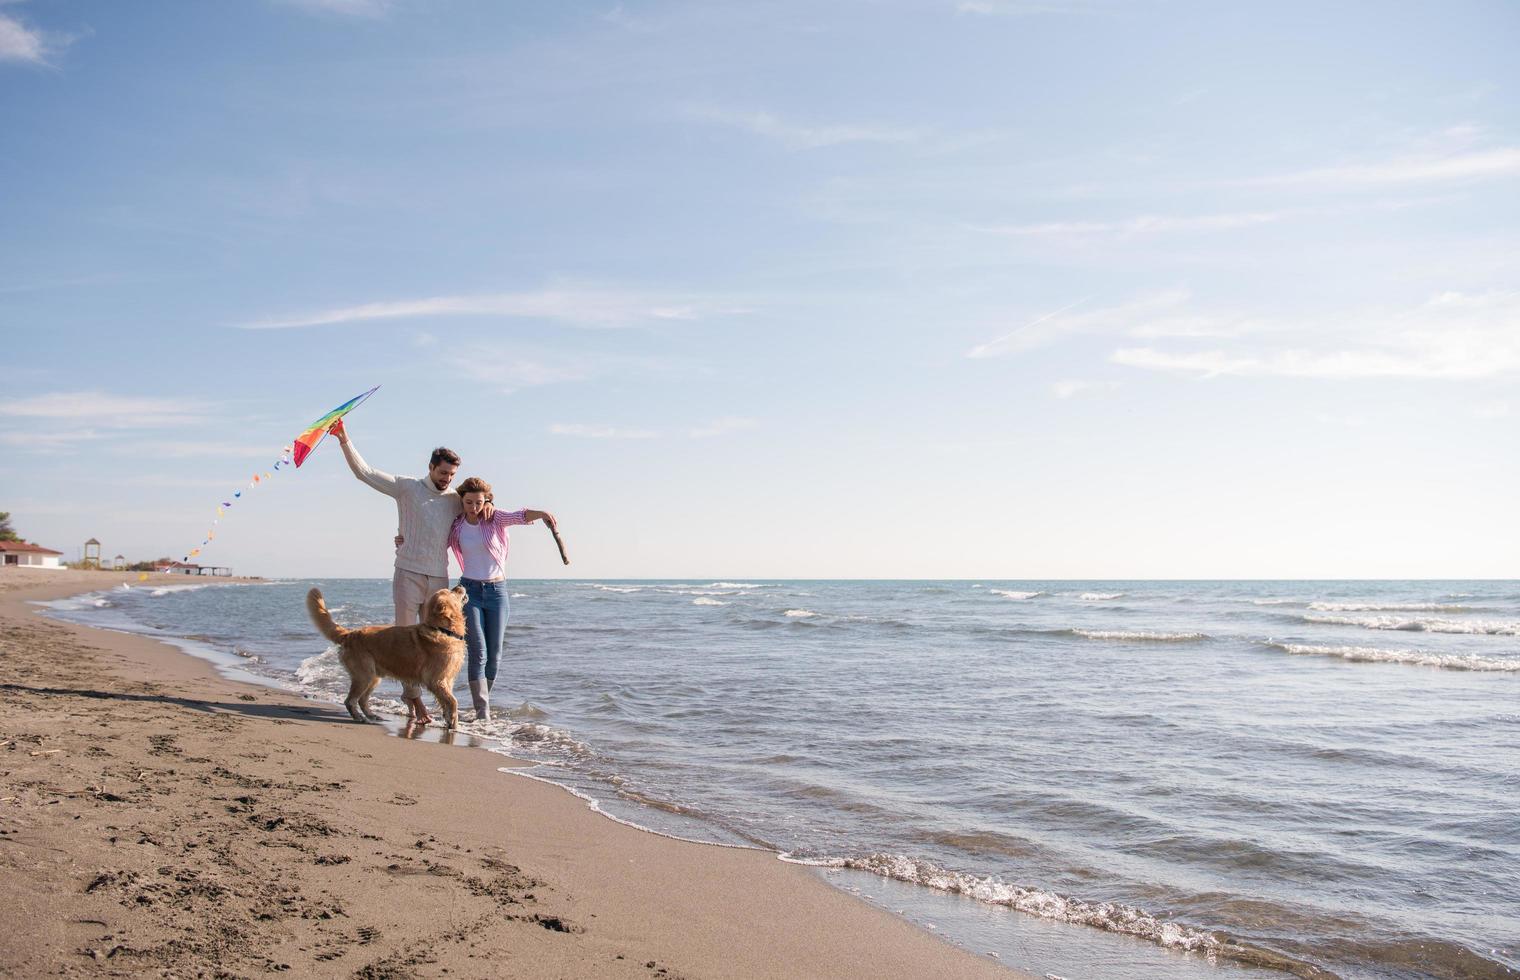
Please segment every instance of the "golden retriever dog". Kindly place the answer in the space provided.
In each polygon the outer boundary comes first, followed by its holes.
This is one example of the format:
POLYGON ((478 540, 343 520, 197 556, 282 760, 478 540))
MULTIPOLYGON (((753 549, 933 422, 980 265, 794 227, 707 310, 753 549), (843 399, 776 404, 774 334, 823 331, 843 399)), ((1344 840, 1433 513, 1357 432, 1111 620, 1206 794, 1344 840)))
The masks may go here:
POLYGON ((377 722, 368 700, 383 676, 424 687, 432 693, 444 714, 448 729, 457 729, 458 704, 451 690, 465 656, 465 622, 462 610, 467 599, 464 587, 434 592, 421 606, 421 623, 410 626, 372 626, 349 630, 334 623, 319 589, 311 589, 307 597, 307 612, 322 634, 340 647, 339 660, 352 678, 345 705, 356 722, 377 722))

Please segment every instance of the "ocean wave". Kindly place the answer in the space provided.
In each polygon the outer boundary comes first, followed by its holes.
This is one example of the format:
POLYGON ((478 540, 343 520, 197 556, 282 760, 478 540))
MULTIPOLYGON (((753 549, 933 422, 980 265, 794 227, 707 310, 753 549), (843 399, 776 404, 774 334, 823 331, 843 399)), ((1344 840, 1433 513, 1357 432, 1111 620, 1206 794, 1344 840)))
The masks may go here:
POLYGON ((782 614, 790 618, 808 618, 818 615, 816 612, 804 609, 789 609, 782 614))
POLYGON ((768 586, 761 584, 726 582, 714 582, 706 585, 705 588, 718 589, 749 589, 764 588, 768 586))
POLYGON ((157 597, 172 593, 194 591, 213 587, 210 583, 200 583, 196 584, 174 584, 158 586, 150 592, 150 596, 157 597))
POLYGON ((1434 603, 1394 603, 1314 601, 1307 607, 1312 610, 1330 612, 1381 611, 1404 612, 1461 612, 1470 611, 1472 607, 1463 605, 1434 603))
POLYGON ((637 593, 643 591, 645 587, 637 586, 617 586, 605 585, 597 583, 586 583, 588 587, 602 591, 621 594, 637 593))
POLYGON ((1411 649, 1390 649, 1354 646, 1318 645, 1298 644, 1268 640, 1265 644, 1290 654, 1335 657, 1357 662, 1396 663, 1474 671, 1520 672, 1520 659, 1509 660, 1468 655, 1445 654, 1411 649))
POLYGON ((1342 616, 1304 615, 1303 621, 1317 624, 1358 626, 1366 629, 1457 634, 1520 636, 1520 622, 1484 620, 1453 620, 1449 619, 1387 616, 1342 616))
POLYGON ((700 596, 692 600, 692 605, 709 606, 727 606, 729 603, 719 600, 700 596))
POLYGON ((296 668, 296 678, 301 687, 315 692, 332 693, 342 690, 346 693, 349 677, 338 656, 338 646, 330 645, 321 653, 303 660, 296 668))
POLYGON ((1082 601, 1106 601, 1121 598, 1126 594, 1122 592, 1112 593, 1085 592, 1079 595, 1078 599, 1082 601))
POLYGON ((1301 600, 1282 598, 1261 598, 1251 600, 1252 604, 1261 606, 1284 605, 1291 605, 1300 604, 1301 600))
POLYGON ((1090 902, 1038 888, 1010 884, 993 877, 983 877, 947 870, 930 862, 902 855, 879 853, 863 858, 804 860, 783 856, 783 860, 816 866, 858 870, 952 894, 961 895, 989 905, 1004 907, 1051 920, 1094 927, 1113 933, 1140 938, 1175 950, 1225 956, 1250 963, 1279 958, 1260 950, 1231 943, 1206 930, 1162 919, 1135 907, 1113 902, 1090 902))
POLYGON ((991 589, 990 592, 1010 599, 1016 599, 1020 600, 1034 598, 1045 594, 1044 592, 1038 591, 1021 591, 1011 590, 991 589))
POLYGON ((1088 639, 1103 640, 1154 642, 1197 642, 1210 639, 1208 634, 1197 632, 1163 632, 1072 629, 1071 633, 1088 639))

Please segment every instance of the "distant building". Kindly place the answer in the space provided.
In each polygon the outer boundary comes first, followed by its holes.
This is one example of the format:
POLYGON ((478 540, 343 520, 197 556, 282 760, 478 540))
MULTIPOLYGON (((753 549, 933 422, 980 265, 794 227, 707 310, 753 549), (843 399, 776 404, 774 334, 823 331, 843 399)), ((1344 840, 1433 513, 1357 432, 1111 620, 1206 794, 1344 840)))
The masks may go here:
POLYGON ((200 576, 231 576, 232 572, 230 566, 204 566, 194 563, 189 563, 177 561, 158 562, 154 567, 155 572, 170 574, 178 574, 200 576))
POLYGON ((5 567, 33 567, 61 569, 60 558, 63 553, 31 543, 19 541, 0 541, 0 562, 5 567))
POLYGON ((127 568, 127 561, 124 555, 119 554, 112 559, 112 566, 113 570, 121 570, 127 568))

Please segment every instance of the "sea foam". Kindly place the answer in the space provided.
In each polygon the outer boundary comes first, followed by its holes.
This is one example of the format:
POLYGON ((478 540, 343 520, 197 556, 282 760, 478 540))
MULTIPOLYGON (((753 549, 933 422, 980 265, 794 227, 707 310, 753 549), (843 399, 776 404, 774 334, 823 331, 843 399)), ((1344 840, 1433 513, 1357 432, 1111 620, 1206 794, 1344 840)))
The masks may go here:
POLYGON ((1520 671, 1520 659, 1509 660, 1471 655, 1441 654, 1427 651, 1404 649, 1389 649, 1357 646, 1297 644, 1268 640, 1267 645, 1291 654, 1336 657, 1351 661, 1407 664, 1459 670, 1513 672, 1520 671))
POLYGON ((1088 639, 1120 641, 1161 642, 1199 642, 1210 638, 1207 634, 1198 632, 1162 632, 1073 629, 1071 633, 1088 639))
POLYGON ((1485 620, 1457 620, 1437 618, 1404 617, 1388 615, 1354 616, 1304 615, 1304 621, 1317 624, 1357 626, 1369 629, 1456 634, 1491 635, 1520 636, 1520 622, 1485 620))
POLYGON ((1434 603, 1393 603, 1316 601, 1309 604, 1310 610, 1334 612, 1380 611, 1403 612, 1468 612, 1471 607, 1461 605, 1434 603))
POLYGON ((865 871, 885 877, 967 897, 986 904, 1000 906, 1052 920, 1090 926, 1111 932, 1144 939, 1168 948, 1214 955, 1226 955, 1245 960, 1254 959, 1249 950, 1221 941, 1210 932, 1158 918, 1138 908, 1118 903, 1085 901, 1038 888, 1010 884, 993 877, 983 877, 947 870, 928 861, 897 854, 878 853, 867 857, 809 861, 782 856, 793 863, 865 871))

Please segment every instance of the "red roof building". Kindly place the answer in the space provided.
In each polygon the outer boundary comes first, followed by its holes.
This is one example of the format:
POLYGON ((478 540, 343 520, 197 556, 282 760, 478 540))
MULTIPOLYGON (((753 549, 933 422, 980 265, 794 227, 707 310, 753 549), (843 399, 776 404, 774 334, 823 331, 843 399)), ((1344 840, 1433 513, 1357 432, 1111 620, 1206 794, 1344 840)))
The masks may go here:
POLYGON ((0 567, 36 567, 57 569, 62 567, 59 560, 62 552, 46 548, 33 543, 21 541, 0 541, 0 567))

